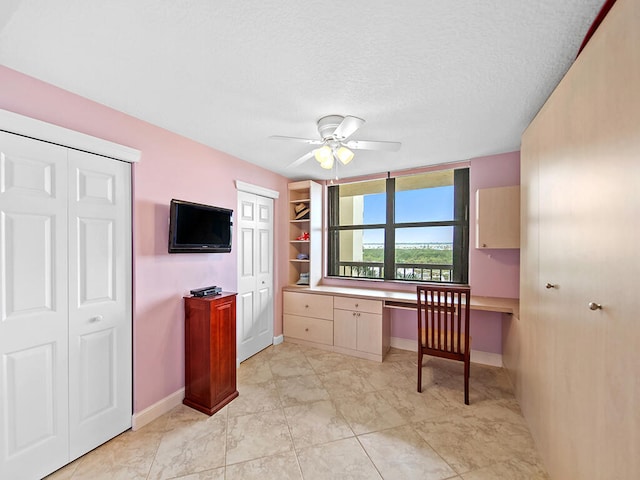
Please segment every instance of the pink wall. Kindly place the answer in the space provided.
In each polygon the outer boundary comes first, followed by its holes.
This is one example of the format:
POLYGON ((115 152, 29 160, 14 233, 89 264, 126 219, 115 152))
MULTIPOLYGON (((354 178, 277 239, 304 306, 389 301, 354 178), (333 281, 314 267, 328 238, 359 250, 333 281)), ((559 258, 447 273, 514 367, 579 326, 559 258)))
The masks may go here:
POLYGON ((192 288, 215 284, 228 291, 236 291, 236 244, 230 254, 167 254, 169 199, 175 198, 236 209, 235 179, 280 191, 280 199, 275 201, 275 303, 275 335, 281 334, 281 288, 286 282, 286 269, 277 268, 278 264, 286 261, 287 197, 287 179, 279 175, 71 93, 0 66, 0 108, 135 148, 142 152, 141 161, 133 166, 134 264, 133 292, 134 370, 134 412, 138 412, 178 390, 184 386, 184 316, 182 298, 192 288))

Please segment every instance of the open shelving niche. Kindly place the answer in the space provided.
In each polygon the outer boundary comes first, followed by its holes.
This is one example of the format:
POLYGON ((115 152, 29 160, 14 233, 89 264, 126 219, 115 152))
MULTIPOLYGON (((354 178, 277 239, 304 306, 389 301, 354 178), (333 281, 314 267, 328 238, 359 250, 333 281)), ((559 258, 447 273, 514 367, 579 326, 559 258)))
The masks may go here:
POLYGON ((290 183, 288 187, 289 191, 289 274, 288 281, 289 285, 303 288, 318 285, 321 279, 322 237, 322 186, 315 182, 309 180, 290 183), (301 203, 307 204, 310 213, 304 218, 296 220, 295 206, 301 203), (309 273, 309 285, 297 285, 301 273, 309 273), (305 232, 309 233, 309 240, 298 240, 305 232), (300 260, 296 257, 300 254, 306 254, 308 259, 300 260))

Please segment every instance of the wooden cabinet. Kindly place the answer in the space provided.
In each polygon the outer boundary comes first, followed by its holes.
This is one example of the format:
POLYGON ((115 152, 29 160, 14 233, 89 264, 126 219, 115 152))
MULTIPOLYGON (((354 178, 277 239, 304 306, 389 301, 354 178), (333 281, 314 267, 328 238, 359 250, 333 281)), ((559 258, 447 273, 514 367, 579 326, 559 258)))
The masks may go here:
POLYGON ((236 386, 236 293, 223 293, 219 295, 206 297, 185 297, 185 396, 183 403, 211 416, 239 395, 236 386))
POLYGON ((478 189, 476 193, 476 248, 483 248, 504 249, 520 247, 520 190, 519 186, 478 189))
POLYGON ((388 317, 383 315, 383 302, 378 300, 370 300, 353 297, 335 296, 334 301, 334 345, 336 351, 374 360, 381 361, 388 350, 390 345, 390 323, 388 317))
POLYGON ((333 296, 292 292, 283 292, 283 332, 286 339, 295 343, 301 343, 322 348, 333 345, 333 296))
POLYGON ((289 272, 288 281, 289 285, 304 287, 317 285, 321 279, 322 271, 321 265, 322 251, 322 186, 312 180, 289 183, 289 272))

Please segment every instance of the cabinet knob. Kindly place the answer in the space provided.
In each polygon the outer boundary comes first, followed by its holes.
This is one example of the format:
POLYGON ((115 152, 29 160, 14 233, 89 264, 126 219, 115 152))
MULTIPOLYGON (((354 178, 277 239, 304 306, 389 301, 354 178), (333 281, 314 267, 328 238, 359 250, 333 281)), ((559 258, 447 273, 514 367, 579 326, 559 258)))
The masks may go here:
POLYGON ((309 305, 305 305, 305 308, 309 308, 309 305))
POLYGON ((357 302, 355 305, 355 308, 358 308, 359 306, 359 305, 357 302))
POLYGON ((308 332, 309 330, 309 328, 305 328, 305 332, 308 332))
POLYGON ((485 244, 484 242, 482 245, 483 248, 486 248, 487 246, 486 242, 485 244))
POLYGON ((595 302, 590 302, 588 305, 589 309, 594 311, 597 310, 602 309, 602 305, 595 302))
POLYGON ((356 316, 356 312, 353 312, 352 315, 353 316, 355 317, 356 316))
POLYGON ((359 316, 361 315, 359 311, 357 314, 357 317, 361 317, 359 316))

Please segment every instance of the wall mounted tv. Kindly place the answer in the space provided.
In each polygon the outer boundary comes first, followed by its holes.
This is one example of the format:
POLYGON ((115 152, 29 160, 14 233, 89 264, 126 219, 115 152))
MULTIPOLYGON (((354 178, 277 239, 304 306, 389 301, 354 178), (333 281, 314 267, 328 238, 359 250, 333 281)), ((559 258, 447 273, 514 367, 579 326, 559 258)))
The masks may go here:
POLYGON ((226 253, 231 251, 232 239, 232 218, 233 210, 190 202, 172 199, 170 205, 169 234, 168 249, 169 253, 226 253))

